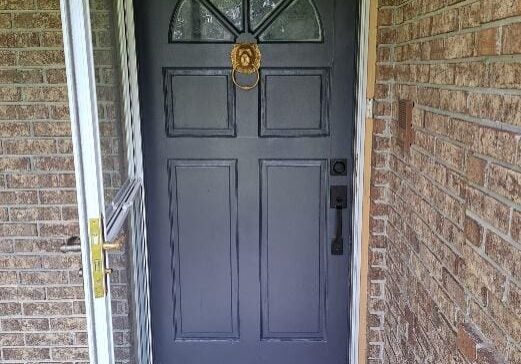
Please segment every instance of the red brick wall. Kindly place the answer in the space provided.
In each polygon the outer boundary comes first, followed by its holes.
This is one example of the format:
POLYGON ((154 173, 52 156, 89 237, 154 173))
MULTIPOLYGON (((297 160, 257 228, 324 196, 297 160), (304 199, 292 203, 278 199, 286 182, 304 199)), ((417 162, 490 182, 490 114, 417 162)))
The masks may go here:
POLYGON ((64 255, 58 251, 65 237, 77 234, 77 217, 74 173, 61 28, 59 2, 54 0, 0 0, 0 361, 4 363, 32 361, 43 362, 87 361, 87 354, 82 281, 78 275, 80 264, 78 256, 64 255))
POLYGON ((521 0, 494 1, 490 0, 379 0, 376 122, 374 140, 371 222, 369 314, 369 363, 495 363, 503 361, 521 364, 521 0), (409 153, 404 153, 397 145, 397 102, 399 98, 415 101, 414 126, 415 141, 409 153))

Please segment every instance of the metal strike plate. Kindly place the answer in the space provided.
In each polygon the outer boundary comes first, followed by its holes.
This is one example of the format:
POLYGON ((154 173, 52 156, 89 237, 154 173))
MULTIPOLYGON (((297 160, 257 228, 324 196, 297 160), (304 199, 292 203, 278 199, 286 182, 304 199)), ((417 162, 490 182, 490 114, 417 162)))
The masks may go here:
POLYGON ((332 159, 330 162, 330 175, 333 176, 347 176, 347 159, 332 159))
POLYGON ((91 257, 93 288, 94 298, 103 298, 106 294, 105 270, 103 256, 103 243, 101 223, 101 218, 93 218, 89 220, 89 238, 91 253, 91 257))

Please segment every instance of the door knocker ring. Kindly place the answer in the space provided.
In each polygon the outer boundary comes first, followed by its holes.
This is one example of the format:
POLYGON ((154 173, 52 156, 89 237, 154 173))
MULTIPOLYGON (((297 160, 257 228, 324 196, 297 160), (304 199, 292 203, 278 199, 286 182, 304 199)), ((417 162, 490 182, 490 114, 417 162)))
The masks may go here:
POLYGON ((232 79, 234 84, 239 88, 246 91, 254 89, 258 84, 260 80, 260 74, 259 70, 261 65, 261 53, 257 44, 251 43, 239 43, 233 46, 231 53, 231 59, 233 71, 232 72, 232 79), (252 74, 257 74, 254 83, 247 85, 241 85, 237 80, 237 73, 252 74))

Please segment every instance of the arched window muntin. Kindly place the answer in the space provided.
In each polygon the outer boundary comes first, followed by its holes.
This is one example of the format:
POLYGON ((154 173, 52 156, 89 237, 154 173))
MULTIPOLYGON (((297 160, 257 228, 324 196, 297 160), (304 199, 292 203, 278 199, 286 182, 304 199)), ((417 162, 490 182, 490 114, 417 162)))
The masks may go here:
POLYGON ((322 43, 324 39, 322 24, 318 9, 312 0, 180 0, 175 7, 171 18, 169 32, 169 43, 235 43, 242 34, 250 34, 260 43, 322 43))

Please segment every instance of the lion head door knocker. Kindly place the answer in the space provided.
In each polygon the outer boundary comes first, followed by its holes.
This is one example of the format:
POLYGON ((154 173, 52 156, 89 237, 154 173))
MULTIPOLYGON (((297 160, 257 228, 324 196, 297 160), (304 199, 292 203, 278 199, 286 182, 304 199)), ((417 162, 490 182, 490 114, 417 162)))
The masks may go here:
POLYGON ((259 70, 261 65, 261 54, 259 46, 254 43, 239 43, 233 46, 231 53, 231 60, 233 69, 232 78, 235 85, 243 90, 251 90, 258 85, 260 78, 259 70), (237 73, 252 74, 256 74, 256 78, 253 84, 247 85, 242 85, 237 82, 237 73))

